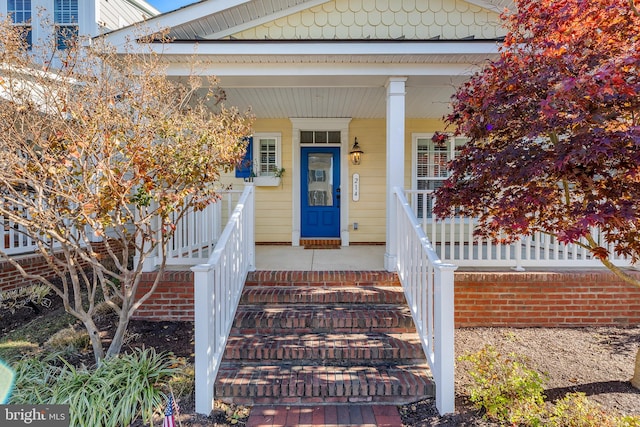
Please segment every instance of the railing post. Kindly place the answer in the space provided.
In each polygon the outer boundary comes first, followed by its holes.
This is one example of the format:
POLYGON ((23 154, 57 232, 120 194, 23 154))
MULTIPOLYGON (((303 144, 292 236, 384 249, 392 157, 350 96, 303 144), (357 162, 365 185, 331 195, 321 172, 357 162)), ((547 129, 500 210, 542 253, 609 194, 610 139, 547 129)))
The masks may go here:
POLYGON ((454 342, 454 272, 457 267, 450 264, 442 264, 435 267, 434 300, 434 327, 435 337, 434 354, 436 362, 436 407, 441 415, 454 412, 455 408, 454 371, 455 357, 454 342))
POLYGON ((255 245, 255 185, 252 183, 246 185, 252 187, 251 196, 247 198, 247 205, 244 212, 245 220, 245 227, 247 234, 246 242, 249 247, 248 250, 248 257, 249 271, 255 271, 256 267, 255 254, 256 254, 255 245))
POLYGON ((211 272, 213 267, 208 264, 201 264, 190 268, 194 273, 194 323, 195 329, 194 333, 195 349, 195 409, 197 413, 209 415, 214 408, 214 383, 212 362, 215 349, 211 347, 215 341, 214 332, 214 300, 216 296, 213 290, 213 284, 209 278, 213 276, 211 272))
POLYGON ((511 268, 513 269, 512 270, 520 272, 526 271, 525 270, 522 265, 522 243, 520 239, 519 239, 515 242, 511 244, 515 247, 514 248, 515 252, 516 266, 511 268))
MULTIPOLYGON (((150 272, 155 270, 156 266, 156 259, 160 254, 161 249, 158 246, 153 253, 148 253, 143 263, 142 272, 150 272)), ((142 243, 142 236, 138 235, 136 238, 136 247, 142 247, 142 253, 146 253, 151 244, 149 241, 142 243)), ((141 256, 140 251, 136 250, 134 257, 134 264, 137 264, 139 261, 141 256)), ((139 212, 136 208, 135 213, 135 220, 139 222, 140 216, 139 212)), ((157 219, 151 219, 152 225, 153 230, 157 225, 157 219)))

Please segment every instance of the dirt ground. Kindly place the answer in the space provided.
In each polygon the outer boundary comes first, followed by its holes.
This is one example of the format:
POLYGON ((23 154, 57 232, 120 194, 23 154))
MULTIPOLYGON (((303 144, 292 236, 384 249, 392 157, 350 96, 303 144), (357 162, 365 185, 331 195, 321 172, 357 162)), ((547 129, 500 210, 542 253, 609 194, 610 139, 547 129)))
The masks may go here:
MULTIPOLYGON (((640 326, 630 327, 545 328, 468 328, 456 330, 455 344, 456 356, 477 351, 487 344, 492 344, 503 354, 514 353, 528 357, 531 367, 546 375, 546 392, 547 400, 553 401, 570 392, 578 391, 585 392, 589 398, 606 408, 621 414, 640 415, 640 392, 630 386, 629 380, 632 375, 636 351, 640 345, 640 326)), ((480 413, 472 408, 467 399, 470 379, 462 363, 456 363, 456 413, 439 418, 433 400, 417 402, 400 408, 404 426, 493 426, 483 419, 480 413)), ((125 349, 145 346, 172 352, 177 356, 193 360, 193 324, 189 322, 153 322, 134 320, 130 325, 125 349)), ((221 404, 210 418, 193 414, 193 397, 189 396, 180 400, 181 413, 180 418, 183 426, 219 426, 232 425, 227 421, 235 415, 237 421, 234 425, 242 425, 250 408, 232 407, 221 404)), ((25 307, 14 313, 0 310, 0 340, 11 331, 28 322, 47 322, 49 317, 60 312, 61 306, 55 302, 49 307, 25 307)), ((76 362, 91 362, 92 356, 88 353, 78 354, 76 362)), ((114 320, 106 316, 102 325, 109 335, 107 326, 114 320)))
MULTIPOLYGON (((530 362, 530 366, 546 376, 545 396, 552 402, 571 392, 583 392, 591 399, 609 410, 626 415, 640 415, 640 391, 633 388, 628 381, 632 376, 636 352, 640 344, 640 327, 607 327, 580 328, 465 328, 456 330, 455 345, 456 356, 480 350, 486 344, 492 344, 503 354, 515 353, 526 357, 530 362)), ((400 408, 406 426, 490 426, 494 425, 482 419, 479 413, 472 408, 467 399, 470 379, 462 363, 456 363, 456 413, 443 417, 437 417, 433 402, 421 402, 400 408)))

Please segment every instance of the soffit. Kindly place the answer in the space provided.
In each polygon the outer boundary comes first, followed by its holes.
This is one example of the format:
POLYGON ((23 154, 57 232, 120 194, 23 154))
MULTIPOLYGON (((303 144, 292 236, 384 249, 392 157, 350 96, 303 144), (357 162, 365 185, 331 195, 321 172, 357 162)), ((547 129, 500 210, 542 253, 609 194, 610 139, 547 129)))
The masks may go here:
MULTIPOLYGON (((225 86, 226 78, 221 78, 221 86, 226 92, 226 104, 237 107, 242 111, 250 109, 255 116, 264 119, 274 119, 294 117, 307 118, 327 118, 344 117, 366 119, 384 119, 386 115, 386 89, 380 86, 376 87, 229 87, 225 86)), ((427 118, 440 119, 449 112, 449 104, 453 89, 452 84, 443 85, 434 83, 433 85, 415 86, 408 84, 406 88, 405 113, 406 118, 427 118)))

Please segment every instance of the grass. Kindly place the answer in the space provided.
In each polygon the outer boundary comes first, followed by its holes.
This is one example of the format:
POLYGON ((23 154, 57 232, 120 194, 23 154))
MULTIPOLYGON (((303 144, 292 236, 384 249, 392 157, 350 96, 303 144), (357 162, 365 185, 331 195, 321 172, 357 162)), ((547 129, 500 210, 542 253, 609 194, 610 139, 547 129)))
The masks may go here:
POLYGON ((9 362, 26 354, 36 351, 41 348, 44 343, 60 330, 68 327, 77 321, 74 317, 65 312, 63 308, 57 310, 48 314, 45 321, 38 317, 8 333, 0 340, 0 359, 9 362))

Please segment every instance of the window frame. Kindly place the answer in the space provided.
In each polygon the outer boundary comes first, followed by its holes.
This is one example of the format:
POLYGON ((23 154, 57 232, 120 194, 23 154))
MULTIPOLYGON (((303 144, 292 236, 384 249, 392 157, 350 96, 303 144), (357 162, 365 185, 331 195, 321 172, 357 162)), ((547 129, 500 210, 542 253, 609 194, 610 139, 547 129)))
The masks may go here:
MULTIPOLYGON (((457 149, 463 146, 470 138, 458 136, 449 136, 444 144, 447 144, 446 155, 446 159, 443 166, 442 162, 428 161, 425 168, 431 170, 426 177, 419 176, 419 147, 422 141, 427 141, 427 146, 434 147, 438 145, 432 139, 435 133, 414 133, 412 136, 412 169, 411 186, 412 190, 435 191, 438 187, 437 182, 444 182, 451 174, 449 168, 445 166, 456 157, 457 149), (444 168, 444 174, 441 173, 436 176, 435 171, 438 167, 444 168), (420 189, 420 182, 425 182, 424 187, 433 187, 431 188, 420 189), (428 184, 430 182, 435 184, 428 184)), ((422 218, 422 197, 416 198, 418 205, 415 207, 418 218, 422 218)), ((428 201, 426 209, 427 214, 427 218, 432 218, 432 201, 428 201)), ((437 151, 434 150, 429 152, 435 153, 437 151)))
POLYGON ((79 8, 80 10, 79 0, 54 0, 54 27, 56 46, 57 50, 65 50, 68 46, 68 41, 73 40, 77 40, 79 35, 79 8))
POLYGON ((23 27, 25 37, 28 50, 32 50, 33 46, 33 25, 32 27, 33 19, 33 8, 31 0, 9 0, 7 3, 7 15, 11 17, 12 25, 19 27, 23 27), (21 7, 19 10, 17 3, 20 3, 21 7), (13 2, 13 10, 11 7, 13 2))
POLYGON ((280 169, 282 169, 282 162, 281 155, 282 149, 281 140, 282 138, 280 133, 255 133, 253 136, 253 148, 252 171, 254 176, 277 176, 280 169), (268 140, 274 140, 274 155, 273 170, 264 172, 262 170, 263 163, 262 160, 262 148, 263 146, 262 141, 266 141, 268 140))

